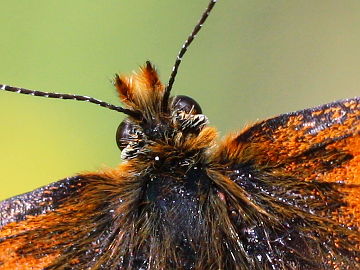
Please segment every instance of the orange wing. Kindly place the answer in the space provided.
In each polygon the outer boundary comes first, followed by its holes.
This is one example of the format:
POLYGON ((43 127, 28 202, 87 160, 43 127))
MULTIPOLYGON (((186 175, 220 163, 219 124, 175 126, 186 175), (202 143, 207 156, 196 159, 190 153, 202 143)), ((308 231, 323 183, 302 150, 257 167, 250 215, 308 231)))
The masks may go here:
POLYGON ((66 233, 67 229, 81 218, 81 214, 84 210, 75 209, 77 205, 72 205, 75 198, 78 199, 84 183, 79 177, 74 177, 59 181, 31 192, 8 199, 0 202, 0 269, 43 269, 57 258, 72 237, 66 233), (68 219, 64 220, 64 216, 59 215, 59 213, 67 213, 68 219), (58 225, 58 230, 54 231, 48 230, 53 227, 58 225), (64 228, 59 228, 61 223, 64 228))
MULTIPOLYGON (((258 123, 237 134, 228 137, 220 146, 214 157, 227 178, 237 184, 231 193, 239 198, 235 208, 241 200, 245 204, 238 213, 234 211, 234 218, 237 219, 238 233, 243 240, 245 253, 258 269, 265 269, 273 267, 277 269, 360 269, 360 195, 360 98, 354 98, 279 116, 258 123)), ((224 182, 228 181, 226 189, 230 189, 231 183, 225 178, 224 182)))

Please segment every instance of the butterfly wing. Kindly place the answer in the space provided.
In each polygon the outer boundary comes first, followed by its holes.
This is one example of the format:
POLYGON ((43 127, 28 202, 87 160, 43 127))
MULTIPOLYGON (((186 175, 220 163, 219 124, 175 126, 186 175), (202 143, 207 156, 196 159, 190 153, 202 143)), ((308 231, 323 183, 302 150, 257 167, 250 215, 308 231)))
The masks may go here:
MULTIPOLYGON (((237 197, 237 201, 229 199, 229 206, 238 235, 242 242, 242 251, 252 269, 360 269, 360 235, 359 231, 360 219, 360 98, 355 98, 335 102, 314 108, 281 115, 258 123, 224 140, 216 154, 220 168, 230 181, 237 184, 227 198, 237 197)), ((230 184, 222 192, 226 194, 230 188, 230 184)))
POLYGON ((81 197, 83 189, 86 184, 80 177, 72 177, 48 185, 30 192, 0 202, 0 269, 42 269, 54 261, 71 240, 70 235, 66 235, 70 227, 75 224, 79 225, 84 212, 75 208, 79 206, 77 203, 81 197), (50 228, 57 228, 57 231, 51 231, 50 228))
POLYGON ((79 177, 73 177, 58 181, 30 192, 10 198, 0 202, 0 228, 12 222, 19 222, 25 220, 27 216, 37 216, 56 209, 60 207, 60 206, 68 196, 74 195, 80 187, 79 177))

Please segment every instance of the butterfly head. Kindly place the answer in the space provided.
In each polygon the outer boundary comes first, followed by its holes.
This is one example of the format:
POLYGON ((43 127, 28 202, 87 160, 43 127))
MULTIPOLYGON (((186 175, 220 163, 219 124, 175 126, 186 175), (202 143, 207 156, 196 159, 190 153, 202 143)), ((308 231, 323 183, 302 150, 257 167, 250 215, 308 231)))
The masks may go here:
MULTIPOLYGON (((116 135, 116 142, 122 153, 121 157, 126 160, 140 156, 144 156, 148 157, 154 155, 154 160, 160 159, 159 155, 165 151, 175 154, 174 151, 187 152, 190 146, 186 143, 197 137, 208 124, 208 119, 202 112, 200 105, 190 97, 184 96, 178 96, 167 98, 165 94, 165 87, 160 81, 157 73, 153 65, 148 61, 145 66, 140 68, 140 71, 129 76, 120 76, 116 75, 114 83, 119 94, 121 100, 129 110, 134 112, 133 116, 128 117, 119 125, 116 135), (183 149, 185 145, 188 149, 183 149)), ((193 144, 191 148, 197 148, 193 144)))

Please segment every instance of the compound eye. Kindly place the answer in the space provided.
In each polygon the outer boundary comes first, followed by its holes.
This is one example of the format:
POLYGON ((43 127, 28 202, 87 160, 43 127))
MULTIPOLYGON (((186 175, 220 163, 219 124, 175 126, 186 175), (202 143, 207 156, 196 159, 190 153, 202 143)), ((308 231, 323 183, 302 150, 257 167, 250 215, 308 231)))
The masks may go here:
POLYGON ((134 132, 134 126, 129 120, 125 119, 125 120, 121 122, 117 129, 116 136, 116 142, 118 147, 121 151, 128 145, 131 134, 134 132))
POLYGON ((196 114, 202 114, 202 111, 200 105, 193 99, 187 96, 181 95, 179 95, 172 98, 172 107, 174 110, 183 111, 189 114, 190 113, 195 115, 196 114))

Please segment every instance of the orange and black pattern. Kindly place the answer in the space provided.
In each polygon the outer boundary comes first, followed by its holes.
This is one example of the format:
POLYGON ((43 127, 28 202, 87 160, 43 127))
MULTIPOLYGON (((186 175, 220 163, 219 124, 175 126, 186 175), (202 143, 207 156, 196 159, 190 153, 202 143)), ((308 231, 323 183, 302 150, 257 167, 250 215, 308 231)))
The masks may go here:
POLYGON ((220 269, 261 270, 265 269, 320 270, 360 269, 360 200, 360 98, 339 101, 318 107, 283 115, 257 123, 218 142, 216 129, 206 126, 207 121, 200 111, 180 105, 183 100, 175 97, 163 108, 164 87, 160 81, 154 67, 149 62, 136 75, 115 77, 115 84, 122 102, 137 114, 128 118, 119 133, 122 148, 127 154, 124 160, 117 168, 83 174, 54 183, 26 194, 0 202, 0 270, 11 269, 108 269, 113 270, 124 269, 220 269))
POLYGON ((243 238, 245 245, 255 257, 267 257, 272 259, 275 269, 359 269, 360 241, 359 227, 360 223, 360 203, 358 195, 360 191, 360 98, 354 98, 280 116, 260 122, 226 139, 215 154, 217 160, 224 168, 223 173, 238 185, 245 197, 247 209, 242 209, 249 214, 250 225, 237 215, 238 227, 244 228, 243 238))

